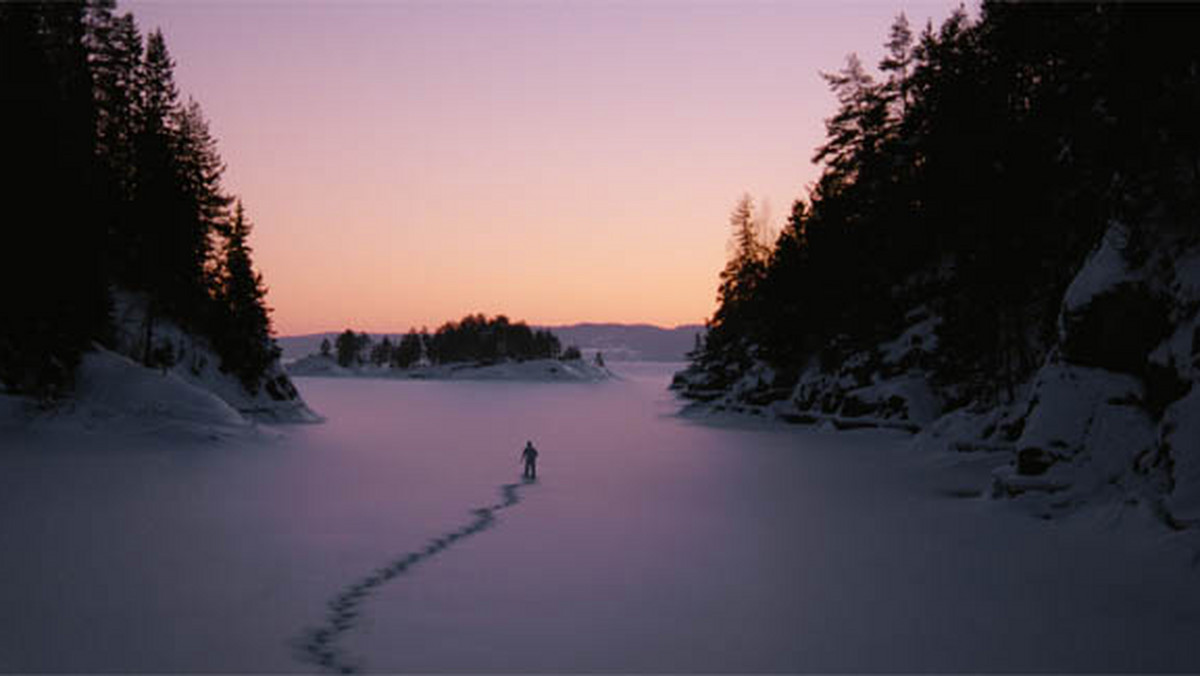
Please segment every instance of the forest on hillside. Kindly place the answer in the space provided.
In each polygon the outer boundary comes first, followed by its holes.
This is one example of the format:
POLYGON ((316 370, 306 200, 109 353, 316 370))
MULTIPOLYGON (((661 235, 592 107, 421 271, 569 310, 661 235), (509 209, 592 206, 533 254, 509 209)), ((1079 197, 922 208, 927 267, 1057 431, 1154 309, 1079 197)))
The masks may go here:
POLYGON ((248 241, 252 226, 244 206, 221 185, 224 164, 199 103, 180 94, 174 78, 174 64, 160 30, 143 35, 130 13, 117 14, 114 0, 0 3, 0 125, 4 138, 10 260, 4 265, 5 319, 0 325, 0 382, 11 392, 55 397, 69 391, 81 355, 95 344, 111 347, 115 343, 113 309, 115 297, 136 298, 145 305, 138 353, 129 355, 148 365, 168 367, 177 356, 155 339, 155 330, 166 321, 206 340, 220 358, 221 370, 236 377, 249 393, 257 392, 278 351, 273 342, 263 280, 255 269, 248 241))
MULTIPOLYGON (((676 383, 684 395, 706 400, 730 388, 753 369, 769 369, 772 379, 759 402, 786 397, 803 372, 833 371, 927 317, 936 322, 937 351, 918 351, 898 369, 920 369, 949 408, 1012 401, 1018 385, 1028 380, 1056 345, 1061 302, 1070 281, 1112 223, 1122 225, 1123 248, 1135 265, 1146 258, 1162 230, 1196 233, 1200 170, 1200 7, 1191 4, 1091 3, 1015 3, 986 1, 975 19, 960 8, 941 24, 914 29, 901 14, 886 37, 886 55, 874 70, 852 53, 841 69, 824 75, 839 105, 813 158, 823 166, 819 180, 796 202, 777 241, 763 242, 752 199, 743 197, 731 215, 735 253, 720 276, 717 307, 687 374, 676 383)), ((1159 293, 1129 284, 1106 298, 1106 309, 1060 348, 1075 362, 1131 373, 1147 382, 1148 398, 1169 401, 1187 390, 1173 371, 1147 361, 1147 352, 1168 334, 1171 306, 1159 293)))

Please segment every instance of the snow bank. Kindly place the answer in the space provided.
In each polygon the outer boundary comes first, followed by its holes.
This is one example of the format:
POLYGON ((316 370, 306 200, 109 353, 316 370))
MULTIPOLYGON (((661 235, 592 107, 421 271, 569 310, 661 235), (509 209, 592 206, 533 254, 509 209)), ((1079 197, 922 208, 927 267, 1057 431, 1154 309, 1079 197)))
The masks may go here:
POLYGON ((1031 492, 1047 494, 1061 493, 1049 506, 1058 511, 1099 500, 1120 500, 1137 487, 1136 478, 1130 475, 1138 458, 1153 450, 1157 434, 1154 422, 1142 407, 1144 394, 1142 384, 1133 376, 1055 362, 1040 370, 1034 384, 1023 432, 1015 444, 1015 462, 994 472, 993 495, 1012 497, 1031 492))
POLYGON ((1054 363, 1042 368, 1036 378, 1024 431, 1017 443, 1018 450, 1026 456, 1041 455, 1039 460, 1029 459, 1030 467, 1023 469, 1023 473, 1032 474, 1039 473, 1034 465, 1040 462, 1051 464, 1058 460, 1068 460, 1081 453, 1093 436, 1102 437, 1098 432, 1113 432, 1112 425, 1104 422, 1114 415, 1112 411, 1134 408, 1143 396, 1141 384, 1133 377, 1097 369, 1054 363))
POLYGON ((987 473, 992 497, 1012 499, 1036 515, 1047 518, 1075 512, 1086 505, 1112 511, 1134 504, 1174 530, 1200 525, 1200 389, 1194 386, 1200 379, 1200 243, 1188 229, 1152 221, 1131 226, 1113 222, 1065 289, 1058 315, 1057 342, 1049 346, 1044 364, 1023 383, 1014 383, 1012 402, 969 403, 947 413, 947 402, 962 402, 954 382, 931 385, 927 376, 937 358, 939 317, 926 306, 917 306, 906 315, 906 327, 893 338, 850 355, 832 367, 811 365, 797 375, 790 391, 780 394, 779 375, 764 364, 724 365, 737 371, 723 374, 718 366, 692 367, 677 375, 673 387, 693 401, 688 410, 730 411, 836 428, 895 427, 918 432, 912 443, 920 451, 945 454, 994 468, 987 473))
POLYGON ((212 393, 242 415, 263 422, 317 422, 322 419, 307 406, 277 360, 268 369, 257 392, 248 392, 236 377, 220 370, 220 359, 207 341, 184 330, 169 320, 158 318, 148 323, 145 299, 137 294, 117 290, 113 295, 115 347, 118 353, 138 359, 147 353, 165 355, 165 369, 184 382, 212 393))
POLYGON ((693 412, 702 408, 762 415, 793 423, 830 425, 840 429, 870 427, 893 428, 914 432, 940 416, 943 404, 929 383, 926 366, 938 345, 936 330, 942 319, 921 306, 908 313, 908 325, 895 338, 872 349, 854 353, 830 371, 811 364, 790 384, 765 362, 756 361, 741 373, 732 374, 732 384, 723 387, 708 369, 691 367, 675 375, 672 387, 694 401, 693 412))
POLYGON ((34 431, 72 434, 102 431, 106 436, 149 435, 179 440, 216 439, 245 435, 252 432, 252 424, 224 400, 209 390, 189 382, 171 370, 149 369, 121 355, 102 349, 97 349, 83 355, 76 377, 76 390, 71 399, 55 407, 42 410, 27 402, 19 406, 9 406, 5 416, 10 426, 24 426, 34 431))
POLYGON ((294 376, 386 378, 443 380, 466 380, 544 382, 596 382, 616 377, 609 369, 584 360, 554 360, 550 359, 501 362, 487 365, 464 363, 420 366, 404 369, 398 369, 366 365, 346 368, 338 365, 334 358, 320 355, 311 355, 286 365, 287 372, 294 376))
POLYGON ((1065 292, 1059 319, 1060 343, 1034 377, 1026 398, 1009 407, 1007 414, 1023 429, 1012 445, 1012 461, 993 473, 993 496, 1014 497, 1041 516, 1049 517, 1089 506, 1107 510, 1127 506, 1143 507, 1160 522, 1177 531, 1200 523, 1200 394, 1194 383, 1200 378, 1200 331, 1196 320, 1200 302, 1200 244, 1156 223, 1142 226, 1138 256, 1129 253, 1130 230, 1114 223, 1086 261, 1065 292))

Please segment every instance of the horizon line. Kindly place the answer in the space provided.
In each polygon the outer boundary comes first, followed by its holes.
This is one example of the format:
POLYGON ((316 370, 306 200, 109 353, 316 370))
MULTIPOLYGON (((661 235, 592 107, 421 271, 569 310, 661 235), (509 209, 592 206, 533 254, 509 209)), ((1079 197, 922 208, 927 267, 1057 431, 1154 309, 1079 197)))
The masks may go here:
MULTIPOLYGON (((617 322, 583 321, 563 324, 538 324, 527 322, 522 322, 533 329, 553 329, 572 328, 584 326, 648 327, 666 331, 670 331, 695 327, 701 328, 705 327, 705 322, 686 323, 669 326, 660 325, 647 322, 617 322)), ((342 333, 347 330, 351 330, 357 333, 365 333, 369 335, 397 335, 401 336, 407 334, 409 330, 393 331, 363 330, 348 327, 343 329, 294 333, 280 333, 272 337, 276 339, 285 338, 299 338, 342 333)), ((435 332, 436 328, 429 332, 435 332)))

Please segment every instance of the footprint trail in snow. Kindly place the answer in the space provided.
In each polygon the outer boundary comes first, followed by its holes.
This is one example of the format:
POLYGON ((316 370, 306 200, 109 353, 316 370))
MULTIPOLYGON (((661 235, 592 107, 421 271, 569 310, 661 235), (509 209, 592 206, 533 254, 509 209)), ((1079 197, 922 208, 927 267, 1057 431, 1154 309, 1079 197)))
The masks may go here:
POLYGON ((414 566, 429 559, 459 541, 494 526, 497 521, 496 512, 520 503, 519 489, 537 481, 526 479, 518 483, 503 484, 499 488, 503 501, 488 506, 470 510, 476 519, 464 526, 431 539, 426 547, 399 556, 386 565, 342 589, 328 604, 323 624, 305 632, 298 644, 301 659, 332 673, 355 673, 362 670, 361 660, 355 659, 338 646, 339 640, 354 627, 366 600, 388 582, 404 574, 414 566))

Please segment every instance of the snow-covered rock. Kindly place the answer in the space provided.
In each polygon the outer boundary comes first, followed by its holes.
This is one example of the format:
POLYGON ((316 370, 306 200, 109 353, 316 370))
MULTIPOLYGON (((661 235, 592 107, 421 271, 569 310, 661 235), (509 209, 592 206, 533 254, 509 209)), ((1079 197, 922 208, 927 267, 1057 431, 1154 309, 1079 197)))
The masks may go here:
POLYGON ((1067 289, 1060 314, 1060 346, 1036 375, 1025 406, 1024 429, 1015 445, 1013 463, 995 472, 995 494, 1044 502, 1052 510, 1070 510, 1082 505, 1147 505, 1158 519, 1176 530, 1200 522, 1200 392, 1197 388, 1197 310, 1200 306, 1200 244, 1160 227, 1144 227, 1140 253, 1131 256, 1128 229, 1113 224, 1067 289), (1057 493, 1051 502, 1030 494, 1057 493))
POLYGON ((1057 494, 1052 505, 1057 509, 1071 508, 1094 501, 1110 502, 1120 500, 1139 489, 1141 481, 1134 473, 1136 460, 1153 451, 1157 436, 1156 425, 1143 406, 1144 392, 1139 380, 1129 375, 1053 361, 1038 372, 1030 397, 1023 432, 1016 441, 1014 462, 994 472, 993 496, 1012 497, 1028 493, 1057 494))
POLYGON ((221 370, 219 358, 207 340, 186 331, 170 320, 157 318, 147 323, 146 300, 138 294, 116 290, 113 295, 114 341, 117 352, 139 360, 146 354, 156 355, 162 370, 168 371, 186 383, 211 392, 243 416, 266 422, 317 422, 322 419, 307 406, 278 361, 268 368, 257 391, 249 393, 237 377, 221 370))
POLYGON ((936 331, 942 322, 942 317, 927 314, 923 307, 909 313, 909 317, 915 320, 897 338, 880 344, 879 348, 883 362, 890 365, 903 365, 906 359, 911 359, 914 355, 931 354, 936 351, 939 339, 936 331))
MULTIPOLYGON (((1143 395, 1141 385, 1136 378, 1099 369, 1052 363, 1039 371, 1032 393, 1024 430, 1017 443, 1019 473, 1028 475, 1039 474, 1058 460, 1070 460, 1106 434, 1123 432, 1118 424, 1115 430, 1111 419, 1129 417, 1119 411, 1135 410, 1143 395)), ((1142 412, 1139 419, 1147 418, 1142 412)))
POLYGON ((215 439, 247 435, 253 433, 253 424, 228 403, 208 389, 191 382, 169 369, 151 369, 113 352, 99 347, 83 355, 76 376, 76 384, 72 397, 56 405, 43 407, 23 398, 5 397, 7 404, 0 407, 0 426, 17 427, 49 433, 79 433, 102 432, 107 436, 143 435, 184 440, 215 439))
POLYGON ((101 349, 84 354, 77 376, 76 400, 78 408, 86 410, 93 418, 126 417, 162 418, 194 423, 239 427, 247 424, 246 420, 224 400, 208 390, 189 382, 170 370, 149 369, 123 356, 101 349))
POLYGON ((1065 315, 1076 313, 1099 296, 1112 290, 1120 284, 1134 282, 1141 278, 1135 272, 1131 271, 1123 253, 1128 246, 1129 230, 1123 224, 1115 223, 1108 228, 1095 249, 1069 285, 1063 299, 1063 310, 1065 315))
POLYGON ((758 358, 745 368, 730 363, 723 374, 717 367, 692 365, 675 375, 671 387, 693 402, 693 410, 704 408, 720 411, 747 412, 802 424, 828 424, 838 428, 882 427, 916 431, 938 417, 944 405, 929 383, 926 365, 938 344, 936 330, 942 319, 930 314, 926 308, 920 306, 907 314, 907 326, 894 338, 873 349, 855 352, 833 368, 822 368, 813 362, 797 376, 785 378, 766 362, 758 358))
POLYGON ((744 368, 725 380, 719 370, 694 366, 677 375, 674 387, 694 401, 691 408, 768 414, 784 420, 839 428, 897 426, 918 432, 912 445, 927 452, 948 454, 989 469, 978 493, 1011 499, 1042 517, 1073 512, 1087 505, 1120 510, 1125 504, 1140 506, 1173 529, 1200 526, 1200 389, 1194 385, 1200 380, 1200 241, 1189 229, 1152 220, 1134 226, 1113 222, 1067 286, 1059 307, 1057 336, 1050 335, 1043 364, 1022 382, 1012 383, 1001 401, 978 401, 960 393, 961 384, 944 376, 955 372, 937 361, 940 317, 923 304, 906 313, 904 328, 891 339, 853 353, 835 365, 810 365, 793 376, 790 392, 779 397, 779 382, 788 380, 764 364, 744 368), (938 368, 942 380, 931 384, 928 373, 938 368))
POLYGON ((909 324, 899 335, 874 349, 855 353, 830 372, 812 366, 804 371, 790 394, 789 400, 799 411, 815 411, 844 420, 851 419, 901 422, 903 428, 915 430, 928 424, 940 415, 943 404, 929 383, 925 362, 936 350, 938 342, 936 332, 942 318, 930 314, 922 307, 908 314, 909 324))

